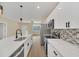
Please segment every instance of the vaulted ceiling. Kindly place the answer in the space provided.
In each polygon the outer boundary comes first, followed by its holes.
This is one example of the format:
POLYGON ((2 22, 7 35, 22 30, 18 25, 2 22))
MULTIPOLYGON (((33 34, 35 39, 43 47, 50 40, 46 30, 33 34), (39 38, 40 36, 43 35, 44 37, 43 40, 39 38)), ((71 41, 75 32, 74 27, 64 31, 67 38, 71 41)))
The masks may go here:
POLYGON ((23 19, 32 20, 40 18, 46 18, 56 6, 57 6, 58 2, 3 2, 1 3, 0 4, 3 6, 4 10, 4 15, 9 18, 14 20, 18 20, 21 16, 23 19), (20 8, 20 6, 21 5, 24 7, 20 8))

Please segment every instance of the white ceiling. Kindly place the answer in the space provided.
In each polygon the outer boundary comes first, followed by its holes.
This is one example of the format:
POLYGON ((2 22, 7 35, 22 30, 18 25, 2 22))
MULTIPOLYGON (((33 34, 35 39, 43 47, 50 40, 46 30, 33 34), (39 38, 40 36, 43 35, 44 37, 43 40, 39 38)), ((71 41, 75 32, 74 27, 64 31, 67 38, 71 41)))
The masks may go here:
POLYGON ((27 20, 31 19, 30 20, 41 18, 43 18, 47 17, 56 6, 58 3, 56 2, 21 2, 23 3, 19 2, 2 2, 1 4, 3 5, 4 11, 4 15, 10 18, 11 19, 16 19, 14 20, 21 18, 19 17, 23 17, 23 19, 29 19, 27 20), (22 4, 23 6, 22 10, 19 6, 20 5, 22 4), (40 7, 38 10, 37 5, 41 6, 40 7))

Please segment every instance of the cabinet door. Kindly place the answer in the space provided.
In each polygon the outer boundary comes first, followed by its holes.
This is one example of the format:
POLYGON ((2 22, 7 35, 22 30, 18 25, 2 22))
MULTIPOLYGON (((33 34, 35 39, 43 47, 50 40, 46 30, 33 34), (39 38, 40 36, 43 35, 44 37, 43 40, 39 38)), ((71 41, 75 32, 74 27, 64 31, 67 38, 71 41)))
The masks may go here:
POLYGON ((65 27, 66 27, 66 29, 70 29, 71 28, 71 16, 72 16, 72 7, 71 7, 72 3, 61 3, 62 4, 62 14, 64 15, 62 16, 65 21, 65 27), (68 25, 68 22, 69 22, 69 25, 68 25), (67 25, 67 27, 66 26, 67 25), (66 23, 67 23, 67 24, 66 23), (69 26, 69 27, 68 27, 69 26))
POLYGON ((30 46, 31 48, 32 45, 32 37, 29 38, 30 46))
POLYGON ((62 57, 62 55, 57 51, 55 50, 52 52, 55 57, 62 57))
POLYGON ((29 37, 24 44, 24 56, 27 56, 29 52, 32 45, 32 41, 31 37, 29 37))
POLYGON ((55 47, 50 44, 48 44, 48 57, 62 57, 62 55, 54 48, 55 47))
POLYGON ((27 56, 30 50, 31 46, 31 40, 29 39, 28 38, 24 44, 24 56, 27 56))
POLYGON ((32 47, 32 43, 31 36, 28 40, 29 44, 28 48, 30 52, 31 45, 32 47))
POLYGON ((79 28, 79 19, 78 21, 79 17, 79 13, 78 10, 79 12, 79 7, 75 7, 79 5, 79 3, 75 3, 67 2, 69 3, 62 2, 64 3, 59 3, 58 5, 53 11, 48 18, 48 20, 52 19, 50 18, 55 19, 55 28, 62 29, 62 28, 66 29, 66 22, 70 22, 70 28, 79 28))
POLYGON ((26 42, 24 44, 24 56, 26 57, 28 55, 29 49, 29 41, 27 39, 26 42))
POLYGON ((54 11, 52 16, 53 16, 54 19, 55 17, 55 27, 58 28, 66 28, 66 22, 70 22, 70 28, 79 28, 79 19, 78 21, 79 17, 79 7, 75 7, 78 6, 79 6, 79 3, 74 3, 70 2, 66 3, 65 2, 63 3, 59 3, 59 4, 54 11))
POLYGON ((48 50, 47 54, 48 52, 48 57, 55 57, 55 55, 53 53, 54 49, 55 48, 51 47, 52 46, 48 44, 48 50))
POLYGON ((72 8, 71 21, 71 28, 79 28, 79 7, 76 6, 79 6, 79 3, 75 2, 73 4, 72 2, 72 6, 71 4, 72 8))
POLYGON ((60 3, 59 5, 54 9, 54 11, 51 13, 51 15, 49 16, 50 19, 49 20, 52 18, 53 19, 56 20, 54 21, 54 25, 56 29, 62 29, 62 28, 66 28, 66 22, 64 18, 65 18, 64 14, 63 14, 64 11, 63 11, 63 9, 60 9, 63 8, 63 4, 60 3), (60 8, 60 7, 62 7, 60 8))

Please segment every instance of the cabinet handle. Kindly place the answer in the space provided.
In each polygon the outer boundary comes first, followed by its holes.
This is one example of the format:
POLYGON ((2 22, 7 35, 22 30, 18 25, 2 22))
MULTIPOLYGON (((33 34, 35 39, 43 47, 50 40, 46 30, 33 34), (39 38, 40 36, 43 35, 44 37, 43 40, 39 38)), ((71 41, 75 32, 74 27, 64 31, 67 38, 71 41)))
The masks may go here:
POLYGON ((57 56, 57 53, 54 51, 53 51, 56 56, 57 56))
POLYGON ((29 43, 26 45, 29 46, 29 43))
POLYGON ((66 21, 66 29, 68 27, 68 23, 66 21))
POLYGON ((70 27, 70 22, 68 22, 68 27, 70 27))

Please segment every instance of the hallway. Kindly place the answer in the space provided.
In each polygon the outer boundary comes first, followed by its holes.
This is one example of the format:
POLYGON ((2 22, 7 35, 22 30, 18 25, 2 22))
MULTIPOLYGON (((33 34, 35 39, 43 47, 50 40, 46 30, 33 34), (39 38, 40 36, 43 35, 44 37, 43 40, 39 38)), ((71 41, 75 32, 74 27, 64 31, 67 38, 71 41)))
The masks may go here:
POLYGON ((40 36, 34 36, 33 39, 33 44, 31 49, 28 55, 28 57, 45 57, 46 56, 45 53, 44 49, 40 44, 40 36))

